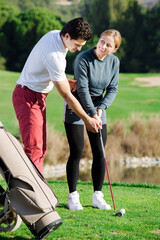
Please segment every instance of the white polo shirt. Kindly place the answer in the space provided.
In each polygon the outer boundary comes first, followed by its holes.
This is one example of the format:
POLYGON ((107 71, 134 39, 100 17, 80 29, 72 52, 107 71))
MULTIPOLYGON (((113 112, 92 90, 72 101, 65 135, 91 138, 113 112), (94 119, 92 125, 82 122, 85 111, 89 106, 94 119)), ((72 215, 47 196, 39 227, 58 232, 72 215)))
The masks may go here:
POLYGON ((65 69, 66 67, 66 56, 68 49, 65 49, 64 45, 60 36, 60 31, 58 30, 53 30, 44 35, 38 42, 34 47, 29 56, 25 64, 21 74, 17 82, 19 84, 26 86, 32 90, 38 92, 43 93, 47 93, 52 90, 53 86, 54 86, 53 81, 62 81, 66 79, 65 69))

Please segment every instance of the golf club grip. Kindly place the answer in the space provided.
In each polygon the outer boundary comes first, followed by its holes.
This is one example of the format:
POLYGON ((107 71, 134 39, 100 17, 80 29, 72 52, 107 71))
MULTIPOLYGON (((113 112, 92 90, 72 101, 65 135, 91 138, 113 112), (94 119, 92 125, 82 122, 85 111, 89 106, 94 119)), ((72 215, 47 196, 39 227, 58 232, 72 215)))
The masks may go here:
POLYGON ((116 211, 113 195, 112 188, 109 175, 109 170, 108 169, 106 157, 105 152, 104 146, 103 142, 101 129, 99 129, 100 136, 100 140, 102 148, 103 155, 105 163, 107 173, 110 189, 111 195, 114 208, 115 212, 116 212, 116 211))

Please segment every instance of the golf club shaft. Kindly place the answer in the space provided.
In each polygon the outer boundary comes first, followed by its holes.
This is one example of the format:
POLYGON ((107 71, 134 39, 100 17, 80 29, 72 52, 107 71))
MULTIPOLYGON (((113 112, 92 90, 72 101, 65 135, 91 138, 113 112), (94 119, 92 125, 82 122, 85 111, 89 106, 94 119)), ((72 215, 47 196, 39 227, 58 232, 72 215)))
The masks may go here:
POLYGON ((103 142, 101 129, 99 130, 100 136, 101 145, 102 147, 103 155, 105 163, 107 174, 109 183, 111 195, 112 196, 112 200, 114 208, 115 214, 116 212, 116 211, 113 195, 112 188, 109 175, 109 170, 108 169, 106 157, 105 153, 104 146, 103 142))

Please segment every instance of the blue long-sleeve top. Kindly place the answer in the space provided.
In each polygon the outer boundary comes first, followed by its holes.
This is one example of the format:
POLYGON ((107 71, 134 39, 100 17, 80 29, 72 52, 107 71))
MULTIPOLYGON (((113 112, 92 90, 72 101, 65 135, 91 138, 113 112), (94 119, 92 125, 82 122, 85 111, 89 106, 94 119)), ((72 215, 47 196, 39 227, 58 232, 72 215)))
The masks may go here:
MULTIPOLYGON (((115 55, 111 54, 107 55, 104 60, 99 60, 94 52, 95 47, 94 49, 87 50, 80 53, 76 58, 74 64, 74 77, 77 81, 76 86, 78 91, 74 94, 80 102, 87 113, 91 116, 96 115, 96 109, 99 108, 103 110, 102 119, 102 124, 105 124, 106 122, 104 111, 106 109, 111 105, 114 100, 116 96, 118 91, 119 75, 119 59, 115 55)), ((67 104, 65 107, 64 121, 71 123, 80 124, 80 122, 73 112, 67 104)))

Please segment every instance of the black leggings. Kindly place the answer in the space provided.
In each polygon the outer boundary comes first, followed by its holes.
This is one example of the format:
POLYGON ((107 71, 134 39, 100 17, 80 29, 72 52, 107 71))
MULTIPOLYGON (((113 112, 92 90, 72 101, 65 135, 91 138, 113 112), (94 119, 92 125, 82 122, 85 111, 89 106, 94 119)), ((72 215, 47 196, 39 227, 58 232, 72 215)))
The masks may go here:
MULTIPOLYGON (((70 149, 70 155, 66 167, 68 184, 69 188, 69 191, 72 192, 76 191, 76 187, 79 175, 79 164, 84 146, 84 126, 80 125, 65 123, 65 128, 68 141, 70 149)), ((100 141, 100 137, 99 133, 92 133, 88 131, 87 131, 93 155, 92 170, 91 169, 93 183, 94 191, 101 191, 105 175, 105 164, 103 155, 102 148, 100 141)), ((107 126, 106 124, 102 126, 102 135, 104 146, 105 146, 107 139, 107 126)))

